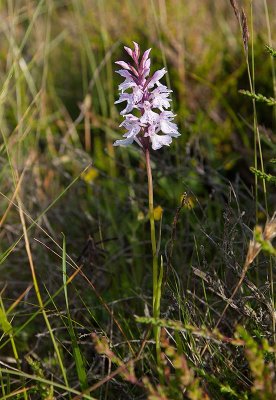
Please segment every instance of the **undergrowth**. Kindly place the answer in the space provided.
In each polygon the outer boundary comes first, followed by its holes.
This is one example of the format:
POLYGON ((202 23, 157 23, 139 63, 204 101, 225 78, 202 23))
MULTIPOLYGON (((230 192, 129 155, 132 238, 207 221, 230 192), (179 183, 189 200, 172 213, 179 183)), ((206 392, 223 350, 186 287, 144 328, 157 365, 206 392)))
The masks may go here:
POLYGON ((274 399, 276 394, 275 367, 276 354, 275 273, 276 200, 275 131, 276 124, 275 33, 276 12, 274 1, 167 1, 37 0, 6 0, 1 3, 0 78, 1 82, 0 143, 0 399, 164 399, 274 399), (151 152, 155 204, 154 215, 164 269, 160 314, 159 318, 152 318, 151 250, 145 164, 138 148, 114 149, 113 142, 120 137, 120 115, 114 104, 119 79, 114 74, 114 60, 123 59, 122 44, 130 45, 133 39, 144 49, 152 47, 153 69, 165 67, 169 72, 166 84, 174 90, 173 105, 181 137, 166 151, 151 152), (154 326, 160 328, 160 364, 156 364, 154 326))

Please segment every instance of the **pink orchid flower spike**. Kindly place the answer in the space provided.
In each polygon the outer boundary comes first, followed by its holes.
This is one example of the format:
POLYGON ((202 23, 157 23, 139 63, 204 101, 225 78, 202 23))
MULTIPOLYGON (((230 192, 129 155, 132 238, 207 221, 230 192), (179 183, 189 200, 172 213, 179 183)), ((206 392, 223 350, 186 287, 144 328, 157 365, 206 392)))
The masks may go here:
POLYGON ((123 135, 124 139, 115 141, 114 146, 125 146, 131 144, 135 141, 145 150, 151 146, 154 151, 164 146, 169 146, 174 138, 180 136, 177 126, 173 121, 175 115, 169 110, 171 99, 169 98, 171 91, 164 85, 159 82, 167 72, 164 68, 157 71, 150 77, 150 69, 151 61, 149 57, 151 49, 146 50, 140 59, 140 48, 138 44, 134 42, 134 50, 124 46, 126 51, 132 60, 130 64, 121 60, 116 62, 122 69, 115 71, 125 79, 119 86, 120 97, 114 104, 126 102, 126 106, 120 114, 125 118, 121 125, 128 131, 123 135), (134 109, 136 115, 133 115, 134 109))

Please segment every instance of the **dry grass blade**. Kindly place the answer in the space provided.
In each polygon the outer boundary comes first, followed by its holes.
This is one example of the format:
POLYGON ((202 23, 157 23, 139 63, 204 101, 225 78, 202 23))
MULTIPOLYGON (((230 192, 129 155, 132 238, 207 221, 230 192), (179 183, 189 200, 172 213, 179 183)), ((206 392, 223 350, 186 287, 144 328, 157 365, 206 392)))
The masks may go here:
POLYGON ((28 293, 32 288, 33 286, 33 284, 30 284, 11 305, 7 311, 7 315, 15 308, 28 293))
POLYGON ((12 206, 13 204, 14 206, 14 201, 16 198, 21 187, 21 184, 24 178, 26 172, 31 166, 35 160, 36 158, 36 153, 32 151, 26 162, 26 164, 21 174, 19 179, 17 181, 14 192, 11 199, 9 200, 9 204, 2 217, 0 220, 0 227, 1 229, 7 217, 12 206))
POLYGON ((246 54, 248 51, 249 33, 249 32, 246 15, 244 11, 244 9, 242 9, 241 14, 241 22, 242 34, 244 47, 246 54))
POLYGON ((267 222, 265 226, 263 235, 264 239, 264 240, 268 241, 272 241, 276 236, 276 212, 275 212, 271 219, 267 222))
POLYGON ((68 388, 68 383, 66 371, 64 367, 62 358, 58 347, 57 342, 54 336, 53 331, 46 313, 43 302, 39 287, 34 264, 28 233, 25 217, 23 209, 23 204, 19 194, 17 194, 17 198, 19 214, 22 226, 25 243, 25 247, 28 258, 29 263, 33 281, 33 284, 38 302, 48 330, 50 334, 52 341, 57 357, 63 378, 66 385, 68 388))
POLYGON ((237 5, 236 0, 230 0, 231 5, 234 11, 236 17, 239 22, 239 9, 237 5))
POLYGON ((276 213, 274 213, 273 217, 267 222, 263 230, 262 231, 262 227, 258 226, 255 228, 255 233, 254 237, 250 242, 246 259, 245 263, 246 265, 250 265, 254 260, 262 249, 262 245, 266 242, 272 242, 272 241, 276 236, 276 213))

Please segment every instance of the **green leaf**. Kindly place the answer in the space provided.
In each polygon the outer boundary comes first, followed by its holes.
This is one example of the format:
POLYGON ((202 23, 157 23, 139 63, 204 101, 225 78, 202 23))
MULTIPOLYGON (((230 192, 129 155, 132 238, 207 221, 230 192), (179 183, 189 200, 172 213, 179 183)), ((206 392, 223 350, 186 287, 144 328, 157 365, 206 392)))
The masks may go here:
POLYGON ((266 173, 259 170, 253 167, 250 167, 250 171, 256 176, 261 179, 266 181, 270 183, 276 184, 276 177, 270 174, 266 174, 266 173))
POLYGON ((239 94, 240 93, 247 96, 248 97, 255 100, 255 101, 267 104, 269 106, 275 106, 276 104, 276 99, 275 99, 272 97, 267 98, 267 97, 259 93, 258 94, 251 92, 247 90, 239 90, 239 94))

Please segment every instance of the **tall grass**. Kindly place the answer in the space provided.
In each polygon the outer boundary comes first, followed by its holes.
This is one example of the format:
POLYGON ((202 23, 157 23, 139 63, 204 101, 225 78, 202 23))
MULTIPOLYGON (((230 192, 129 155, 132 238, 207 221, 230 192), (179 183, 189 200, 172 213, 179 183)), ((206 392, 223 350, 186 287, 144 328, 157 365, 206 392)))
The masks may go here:
POLYGON ((0 164, 0 251, 0 398, 7 399, 114 399, 176 399, 180 398, 201 399, 273 399, 275 395, 275 255, 274 238, 275 220, 271 219, 275 209, 275 64, 275 6, 272 0, 243 3, 249 36, 246 51, 240 27, 230 2, 157 0, 149 2, 84 0, 8 0, 0 3, 1 22, 0 61, 0 164), (129 45, 134 39, 145 49, 152 46, 154 68, 167 67, 170 73, 168 83, 176 93, 173 104, 182 136, 169 152, 152 153, 151 160, 156 205, 163 208, 160 246, 165 278, 159 312, 152 319, 151 274, 151 250, 145 165, 136 146, 115 153, 112 144, 119 135, 120 118, 115 106, 117 79, 114 75, 113 61, 122 58, 122 44, 129 45), (155 341, 150 335, 152 325, 161 332, 159 373, 155 361, 155 341), (257 256, 246 264, 246 256, 253 247, 257 256), (268 238, 267 226, 273 227, 268 238))

